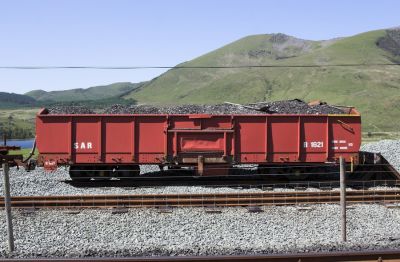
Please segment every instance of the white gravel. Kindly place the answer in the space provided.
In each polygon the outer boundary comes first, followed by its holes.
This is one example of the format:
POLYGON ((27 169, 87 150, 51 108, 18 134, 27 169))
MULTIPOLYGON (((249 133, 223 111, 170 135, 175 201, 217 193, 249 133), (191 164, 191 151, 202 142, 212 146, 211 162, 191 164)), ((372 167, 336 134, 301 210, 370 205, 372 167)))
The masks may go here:
MULTIPOLYGON (((62 211, 47 210, 37 211, 32 214, 24 214, 20 211, 14 211, 14 222, 16 251, 11 255, 15 257, 72 257, 95 256, 142 256, 165 255, 224 255, 322 251, 345 250, 366 250, 400 248, 400 209, 391 209, 378 205, 358 205, 348 211, 348 243, 340 242, 340 211, 338 205, 315 205, 311 210, 301 211, 293 207, 266 207, 262 213, 249 213, 245 208, 224 208, 221 214, 205 213, 203 208, 175 209, 172 213, 160 214, 154 209, 130 209, 128 213, 113 214, 108 210, 83 210, 78 214, 68 214, 62 211)), ((7 257, 6 232, 4 212, 0 210, 0 257, 7 257)))
POLYGON ((400 140, 381 140, 381 141, 373 143, 366 144, 361 147, 361 150, 370 152, 379 153, 388 160, 388 162, 400 172, 400 140))

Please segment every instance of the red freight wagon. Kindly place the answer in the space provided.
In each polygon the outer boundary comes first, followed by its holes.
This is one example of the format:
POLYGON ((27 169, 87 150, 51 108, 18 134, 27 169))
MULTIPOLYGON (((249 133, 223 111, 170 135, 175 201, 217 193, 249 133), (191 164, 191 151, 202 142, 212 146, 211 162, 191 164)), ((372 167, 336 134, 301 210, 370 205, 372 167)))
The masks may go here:
MULTIPOLYGON (((72 178, 76 174, 84 172, 86 177, 107 176, 132 176, 138 174, 139 164, 154 164, 162 166, 194 166, 200 175, 213 174, 207 171, 214 167, 226 167, 236 164, 258 164, 266 167, 272 165, 284 165, 319 164, 329 162, 337 162, 339 157, 343 156, 347 162, 358 163, 358 153, 361 141, 361 116, 355 109, 350 109, 348 114, 322 115, 288 115, 278 114, 234 115, 213 115, 197 114, 175 115, 123 114, 112 115, 108 114, 68 114, 56 115, 48 114, 48 110, 44 109, 38 113, 36 120, 37 147, 39 151, 38 164, 51 170, 60 165, 71 165, 70 173, 72 178)), ((222 168, 213 168, 221 170, 229 170, 222 168)))

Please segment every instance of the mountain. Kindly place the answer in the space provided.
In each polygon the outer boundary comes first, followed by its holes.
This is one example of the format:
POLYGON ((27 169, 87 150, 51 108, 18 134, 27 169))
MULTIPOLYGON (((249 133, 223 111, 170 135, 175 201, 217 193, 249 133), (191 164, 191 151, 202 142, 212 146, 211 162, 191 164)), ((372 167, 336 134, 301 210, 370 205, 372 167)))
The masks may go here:
POLYGON ((27 107, 34 106, 36 102, 36 100, 31 97, 24 95, 17 94, 13 93, 0 92, 0 107, 3 108, 22 107, 27 107))
POLYGON ((30 91, 24 94, 25 95, 30 97, 36 100, 40 98, 40 97, 44 97, 46 94, 51 93, 43 90, 33 90, 31 91, 30 91))
POLYGON ((389 29, 372 31, 353 36, 321 41, 304 40, 283 34, 265 34, 248 36, 190 61, 177 65, 183 67, 269 65, 277 66, 314 65, 322 67, 285 67, 263 68, 184 69, 174 68, 146 83, 126 95, 126 99, 133 99, 140 103, 164 104, 201 103, 217 103, 225 101, 243 103, 263 100, 267 101, 298 98, 306 100, 323 100, 333 104, 354 106, 362 113, 364 131, 399 131, 400 124, 397 120, 400 114, 400 66, 327 66, 325 65, 395 63, 400 63, 400 29, 389 29))
POLYGON ((118 97, 126 94, 130 92, 143 84, 144 83, 138 83, 123 82, 119 83, 115 83, 108 85, 100 86, 96 86, 85 89, 79 88, 80 89, 75 89, 59 91, 53 91, 47 92, 43 90, 34 90, 26 93, 25 95, 33 98, 38 101, 48 101, 61 102, 76 101, 99 100, 106 99, 114 97, 118 97))

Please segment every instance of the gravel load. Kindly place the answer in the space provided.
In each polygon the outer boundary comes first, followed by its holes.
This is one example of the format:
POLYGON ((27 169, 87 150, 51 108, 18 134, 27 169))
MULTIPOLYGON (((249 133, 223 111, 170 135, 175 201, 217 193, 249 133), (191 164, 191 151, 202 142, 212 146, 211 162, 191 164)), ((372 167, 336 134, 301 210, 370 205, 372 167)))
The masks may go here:
POLYGON ((217 115, 222 114, 263 114, 263 112, 256 110, 234 105, 226 104, 221 104, 217 105, 189 105, 167 106, 158 106, 160 107, 145 105, 134 105, 128 106, 118 105, 114 105, 104 110, 104 113, 109 114, 173 114, 213 114, 217 115))
MULTIPOLYGON (((214 115, 237 114, 344 114, 346 112, 340 108, 322 103, 310 105, 303 101, 298 99, 291 100, 270 102, 265 102, 243 105, 228 103, 212 105, 187 105, 165 106, 137 105, 126 105, 116 104, 99 111, 98 113, 109 114, 210 114, 214 115)), ((62 106, 58 107, 49 108, 49 114, 94 114, 95 112, 88 108, 81 106, 73 106, 67 107, 62 106)))
POLYGON ((361 150, 364 151, 376 153, 381 153, 382 156, 395 168, 400 172, 400 140, 381 140, 381 141, 373 143, 366 144, 361 147, 361 150))
POLYGON ((11 256, 7 254, 5 215, 4 211, 0 210, 0 256, 17 258, 52 257, 95 257, 160 256, 211 255, 239 255, 300 252, 357 251, 400 248, 400 209, 390 209, 380 205, 357 205, 347 211, 348 225, 348 241, 344 243, 340 241, 340 209, 338 205, 316 205, 308 210, 301 210, 295 207, 264 207, 262 213, 250 213, 244 208, 224 208, 220 214, 206 212, 201 208, 185 208, 175 209, 170 213, 160 213, 155 209, 129 209, 127 213, 112 214, 111 210, 82 210, 78 215, 59 210, 43 210, 30 213, 22 211, 14 211, 15 252, 11 256))
POLYGON ((95 112, 89 108, 88 108, 84 106, 55 106, 48 108, 48 114, 95 114, 95 112))
POLYGON ((303 101, 298 99, 281 101, 269 102, 264 102, 253 104, 249 104, 251 105, 271 114, 344 114, 345 112, 340 108, 323 103, 318 103, 315 105, 310 105, 303 101))

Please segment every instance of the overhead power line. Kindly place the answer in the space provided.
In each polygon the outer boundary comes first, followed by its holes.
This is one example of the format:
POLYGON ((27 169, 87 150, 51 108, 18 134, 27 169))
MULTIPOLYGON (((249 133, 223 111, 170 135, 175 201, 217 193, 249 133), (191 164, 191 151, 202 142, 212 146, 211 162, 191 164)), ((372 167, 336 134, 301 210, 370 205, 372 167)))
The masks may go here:
POLYGON ((355 63, 351 64, 335 64, 313 65, 249 65, 227 66, 0 66, 0 69, 30 70, 36 70, 59 69, 84 69, 107 70, 127 70, 150 69, 231 69, 254 68, 313 68, 336 67, 359 67, 382 66, 399 66, 400 63, 368 63, 360 64, 355 63))

